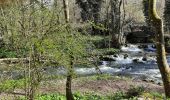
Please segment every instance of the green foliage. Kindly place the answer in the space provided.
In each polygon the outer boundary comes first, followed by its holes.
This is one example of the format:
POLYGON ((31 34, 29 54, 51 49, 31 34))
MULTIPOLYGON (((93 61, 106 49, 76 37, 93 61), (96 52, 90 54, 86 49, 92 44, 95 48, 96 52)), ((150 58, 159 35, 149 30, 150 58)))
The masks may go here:
MULTIPOLYGON (((64 95, 58 94, 44 94, 36 96, 35 100, 66 100, 66 97, 64 95)), ((28 100, 24 97, 19 97, 21 98, 17 99, 18 100, 28 100)))
POLYGON ((146 89, 142 86, 136 86, 138 87, 134 86, 130 86, 132 87, 129 89, 128 88, 127 94, 127 98, 130 98, 142 95, 142 94, 145 90, 146 89))
MULTIPOLYGON (((74 93, 74 99, 77 100, 122 100, 126 99, 125 100, 127 99, 126 94, 120 91, 118 92, 117 92, 113 95, 104 96, 95 94, 96 93, 89 93, 91 92, 87 93, 83 93, 83 94, 79 92, 74 93)), ((59 94, 44 94, 42 95, 38 95, 35 100, 66 100, 66 99, 65 95, 59 94)), ((128 98, 128 100, 138 100, 137 97, 131 97, 133 98, 128 98)), ((20 98, 22 99, 18 99, 21 100, 25 100, 24 98, 20 98)))
POLYGON ((96 49, 92 52, 96 55, 114 55, 114 54, 119 52, 119 50, 114 48, 106 48, 104 49, 96 49))
POLYGON ((54 94, 49 94, 47 95, 43 95, 39 96, 34 100, 66 100, 65 96, 64 95, 54 94))
POLYGON ((78 92, 74 94, 74 96, 75 100, 105 100, 107 98, 103 96, 104 97, 94 94, 96 93, 86 93, 82 95, 82 94, 78 92))
MULTIPOLYGON (((97 24, 93 21, 92 21, 88 23, 92 24, 90 25, 92 26, 96 29, 104 31, 108 31, 107 30, 103 24, 101 23, 97 23, 97 24)), ((97 34, 97 33, 96 32, 96 34, 97 34)))
MULTIPOLYGON (((74 94, 74 99, 77 100, 108 100, 108 97, 104 96, 100 96, 95 94, 89 93, 82 94, 78 92, 74 94)), ((40 95, 35 98, 35 100, 66 100, 66 99, 65 95, 59 94, 43 94, 45 95, 40 95)), ((18 100, 27 100, 25 99, 23 97, 18 100)))
POLYGON ((125 99, 126 95, 124 92, 120 91, 116 92, 113 96, 109 97, 113 99, 111 100, 118 100, 125 99))
POLYGON ((0 83, 0 92, 12 92, 14 89, 19 88, 23 88, 24 86, 24 80, 22 79, 20 80, 7 80, 0 83))
MULTIPOLYGON (((163 100, 165 97, 165 95, 157 92, 145 92, 147 93, 143 93, 142 96, 145 98, 150 98, 158 100, 163 100)), ((170 99, 165 99, 168 100, 170 99)))
POLYGON ((150 93, 153 97, 158 98, 164 98, 162 94, 156 92, 152 92, 150 93))
POLYGON ((5 48, 0 48, 0 58, 12 58, 17 57, 17 53, 14 51, 9 50, 5 48))
POLYGON ((137 87, 132 86, 127 92, 120 91, 116 92, 113 96, 112 94, 110 98, 113 98, 110 100, 121 100, 125 99, 132 100, 139 100, 136 98, 139 98, 137 97, 142 95, 143 92, 144 94, 144 89, 145 91, 144 87, 141 86, 137 87))

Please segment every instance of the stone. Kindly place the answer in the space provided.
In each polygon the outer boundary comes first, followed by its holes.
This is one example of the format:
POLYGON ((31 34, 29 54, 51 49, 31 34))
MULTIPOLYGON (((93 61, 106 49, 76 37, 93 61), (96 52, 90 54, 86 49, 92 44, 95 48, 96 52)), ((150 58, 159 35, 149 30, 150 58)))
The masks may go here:
POLYGON ((147 58, 143 57, 142 59, 143 61, 147 61, 147 58))
POLYGON ((103 56, 99 57, 100 60, 105 61, 117 61, 113 58, 109 57, 104 57, 103 56))
POLYGON ((128 58, 128 54, 124 54, 124 59, 128 58))
POLYGON ((133 62, 136 63, 140 60, 138 59, 133 59, 133 62))
POLYGON ((113 57, 119 57, 117 55, 113 55, 113 57))

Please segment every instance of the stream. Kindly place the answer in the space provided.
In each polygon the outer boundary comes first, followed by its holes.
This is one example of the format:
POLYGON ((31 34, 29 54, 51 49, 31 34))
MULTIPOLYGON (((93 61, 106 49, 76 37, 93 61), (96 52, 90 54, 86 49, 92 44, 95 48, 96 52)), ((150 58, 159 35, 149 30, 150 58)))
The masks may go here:
MULTIPOLYGON (((162 84, 161 76, 159 70, 157 66, 156 59, 156 50, 153 44, 148 44, 144 46, 139 44, 137 45, 128 44, 127 46, 123 46, 121 47, 121 51, 119 54, 113 55, 108 55, 109 58, 113 59, 113 61, 100 61, 98 67, 102 73, 107 74, 109 74, 117 76, 129 76, 133 78, 135 81, 135 79, 139 80, 138 79, 150 82, 153 82, 157 84, 162 84)), ((79 76, 85 76, 98 74, 100 72, 94 67, 75 67, 74 69, 75 73, 79 76)), ((43 71, 45 74, 46 75, 66 75, 67 71, 64 67, 44 67, 43 71)), ((14 72, 5 72, 9 75, 8 76, 10 75, 13 79, 16 79, 21 76, 21 72, 17 72, 13 71, 14 72)), ((170 65, 170 55, 167 55, 167 60, 170 65)), ((3 72, 1 72, 1 75, 7 75, 3 72)))
MULTIPOLYGON (((135 45, 129 44, 126 46, 122 46, 121 48, 121 52, 118 54, 108 56, 114 61, 101 61, 98 67, 102 73, 121 76, 129 76, 133 78, 134 79, 138 79, 151 82, 158 84, 162 84, 161 76, 159 70, 157 66, 156 59, 156 50, 153 44, 148 44, 144 46, 146 47, 140 47, 139 45, 135 45)), ((99 72, 95 67, 89 68, 81 68, 75 67, 77 68, 74 68, 76 74, 81 76, 85 76, 97 74, 99 72)), ((49 74, 66 74, 66 70, 63 68, 61 67, 57 69, 56 68, 52 68, 48 69, 45 71, 49 74)), ((167 60, 170 65, 170 57, 168 54, 167 56, 167 60)))

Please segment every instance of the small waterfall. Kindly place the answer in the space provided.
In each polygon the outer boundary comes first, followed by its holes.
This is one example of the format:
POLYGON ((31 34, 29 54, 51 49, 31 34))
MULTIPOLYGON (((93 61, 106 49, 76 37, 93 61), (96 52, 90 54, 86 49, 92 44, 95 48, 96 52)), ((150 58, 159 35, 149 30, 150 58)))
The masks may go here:
POLYGON ((102 61, 102 66, 107 66, 108 62, 106 61, 102 61))
POLYGON ((133 63, 133 58, 132 60, 129 56, 128 58, 128 55, 117 55, 117 57, 112 56, 112 59, 113 57, 116 61, 114 62, 117 64, 129 64, 133 63), (126 56, 127 56, 127 57, 126 58, 126 56))
POLYGON ((139 52, 143 52, 143 50, 138 48, 138 47, 139 46, 130 44, 126 46, 122 46, 121 49, 121 51, 126 52, 135 52, 135 53, 139 52))

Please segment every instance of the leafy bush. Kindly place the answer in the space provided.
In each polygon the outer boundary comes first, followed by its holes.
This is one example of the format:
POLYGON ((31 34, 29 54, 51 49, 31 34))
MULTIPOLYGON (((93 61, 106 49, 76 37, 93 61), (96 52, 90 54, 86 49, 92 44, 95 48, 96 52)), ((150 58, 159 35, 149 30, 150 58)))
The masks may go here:
POLYGON ((120 100, 125 99, 126 95, 124 92, 120 91, 116 92, 113 96, 109 97, 112 99, 110 100, 120 100))
MULTIPOLYGON (((134 88, 130 88, 128 92, 127 93, 122 91, 119 91, 114 94, 104 96, 95 94, 96 93, 90 92, 86 93, 82 93, 78 92, 74 93, 74 99, 77 100, 138 100, 138 97, 141 92, 142 94, 143 88, 144 87, 132 87, 134 88), (131 96, 133 95, 129 94, 128 95, 129 91, 134 91, 134 93, 137 93, 138 91, 138 95, 134 96, 135 95, 131 96)), ((51 93, 53 94, 47 94, 37 95, 35 99, 36 100, 66 100, 66 96, 62 94, 55 94, 51 93)), ((25 99, 23 97, 18 100, 27 100, 25 99)))
POLYGON ((20 80, 7 80, 3 82, 0 83, 0 92, 12 92, 14 89, 19 88, 23 88, 24 86, 24 80, 22 79, 20 80))
MULTIPOLYGON (((165 97, 166 96, 157 92, 150 92, 148 93, 147 91, 145 94, 144 92, 142 96, 145 98, 150 98, 158 100, 164 100, 165 97)), ((168 100, 170 99, 165 99, 168 100)))
POLYGON ((103 96, 103 97, 93 93, 86 93, 83 95, 80 93, 78 92, 74 94, 74 96, 75 100, 106 100, 106 97, 103 96))
MULTIPOLYGON (((85 93, 84 95, 78 92, 74 94, 74 99, 77 100, 109 100, 104 97, 97 95, 89 93, 85 93)), ((65 95, 59 94, 42 94, 44 95, 40 95, 35 98, 35 100, 66 100, 66 99, 65 95)), ((23 98, 18 99, 21 100, 26 100, 26 99, 22 97, 23 98)))
POLYGON ((14 51, 9 50, 5 48, 0 48, 0 58, 12 58, 17 56, 16 52, 14 51))
POLYGON ((56 94, 49 94, 47 95, 46 93, 45 95, 37 96, 39 97, 35 99, 38 100, 66 100, 66 97, 64 95, 56 94))
POLYGON ((145 90, 146 89, 142 86, 134 87, 136 86, 132 86, 130 87, 132 88, 128 89, 127 94, 127 98, 137 97, 138 96, 142 94, 145 90))

